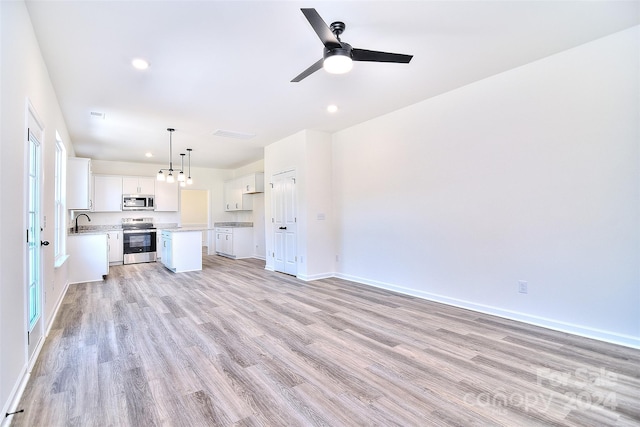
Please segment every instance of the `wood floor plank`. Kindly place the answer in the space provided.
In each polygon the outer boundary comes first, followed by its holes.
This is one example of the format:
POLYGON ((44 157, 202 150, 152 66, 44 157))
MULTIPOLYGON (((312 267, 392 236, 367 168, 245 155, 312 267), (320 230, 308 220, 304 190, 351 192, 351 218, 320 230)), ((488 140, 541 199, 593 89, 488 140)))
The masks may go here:
POLYGON ((114 266, 105 281, 70 285, 19 403, 26 412, 10 416, 14 427, 103 426, 393 426, 623 426, 640 425, 640 351, 524 324, 335 278, 304 282, 291 276, 265 270, 263 260, 236 260, 204 255, 203 271, 175 274, 156 263, 114 266))

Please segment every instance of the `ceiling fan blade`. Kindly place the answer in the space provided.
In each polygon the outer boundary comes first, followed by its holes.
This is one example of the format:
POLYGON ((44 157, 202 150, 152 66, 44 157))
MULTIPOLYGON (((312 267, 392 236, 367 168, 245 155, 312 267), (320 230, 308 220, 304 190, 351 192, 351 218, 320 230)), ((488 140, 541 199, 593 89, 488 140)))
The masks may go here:
POLYGON ((355 61, 384 62, 401 63, 409 63, 414 55, 409 55, 368 50, 360 49, 353 48, 351 52, 352 59, 355 61))
POLYGON ((322 42, 326 48, 334 48, 342 46, 340 42, 337 38, 332 32, 329 27, 314 8, 302 8, 301 10, 322 42))
POLYGON ((322 58, 308 68, 293 79, 292 78, 291 82, 298 82, 307 77, 313 73, 317 71, 323 67, 323 63, 324 59, 322 58))

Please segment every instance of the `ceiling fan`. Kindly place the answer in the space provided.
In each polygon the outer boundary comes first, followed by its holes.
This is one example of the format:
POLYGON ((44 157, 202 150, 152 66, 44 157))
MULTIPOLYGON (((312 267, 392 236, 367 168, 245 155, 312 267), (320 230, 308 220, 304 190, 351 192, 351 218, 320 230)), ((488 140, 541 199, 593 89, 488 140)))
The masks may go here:
POLYGON ((414 55, 409 55, 368 50, 353 48, 350 44, 340 41, 340 36, 344 31, 346 27, 344 23, 339 21, 333 22, 329 27, 314 8, 302 8, 301 10, 324 45, 324 49, 323 58, 319 60, 293 79, 291 82, 299 82, 316 71, 324 67, 329 73, 340 74, 348 72, 352 66, 352 61, 384 62, 399 63, 409 63, 414 55))

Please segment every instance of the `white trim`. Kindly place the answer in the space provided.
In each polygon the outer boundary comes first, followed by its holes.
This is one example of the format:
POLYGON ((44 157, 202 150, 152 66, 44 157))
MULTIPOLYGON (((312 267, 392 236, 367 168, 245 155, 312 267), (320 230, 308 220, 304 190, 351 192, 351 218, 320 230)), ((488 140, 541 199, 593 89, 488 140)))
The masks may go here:
POLYGON ((321 274, 308 275, 310 276, 304 275, 297 275, 296 277, 301 280, 306 281, 311 281, 329 278, 336 277, 335 274, 331 273, 319 273, 321 274))
POLYGON ((420 298, 478 312, 554 330, 601 341, 633 348, 640 349, 640 337, 636 337, 565 322, 555 320, 485 305, 434 294, 391 284, 339 273, 335 273, 334 277, 343 279, 420 298))
MULTIPOLYGON (((54 323, 54 320, 58 314, 62 302, 68 290, 69 283, 66 283, 65 287, 55 305, 51 319, 45 331, 43 336, 35 350, 32 359, 22 369, 18 377, 20 381, 17 381, 9 395, 8 404, 3 410, 2 413, 4 414, 18 410, 18 406, 31 375, 31 373, 41 351, 54 323)), ((8 427, 11 423, 12 416, 8 417, 4 417, 0 422, 0 427, 8 427)))
POLYGON ((55 269, 62 267, 69 258, 69 256, 68 254, 64 254, 57 257, 54 262, 54 268, 57 268, 55 269))

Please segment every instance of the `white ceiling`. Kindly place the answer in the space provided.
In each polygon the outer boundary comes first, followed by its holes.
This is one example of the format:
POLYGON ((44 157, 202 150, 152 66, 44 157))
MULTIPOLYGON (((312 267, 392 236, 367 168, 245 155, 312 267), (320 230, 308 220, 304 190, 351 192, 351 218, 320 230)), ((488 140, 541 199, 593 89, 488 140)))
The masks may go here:
POLYGON ((306 128, 333 132, 470 83, 640 23, 639 1, 282 1, 45 1, 27 1, 29 13, 77 155, 96 159, 167 164, 169 159, 169 127, 177 128, 173 136, 174 166, 185 148, 193 148, 192 167, 234 168, 262 158, 264 146, 306 128), (299 8, 314 7, 328 24, 339 19, 347 24, 342 39, 354 47, 415 55, 410 65, 356 62, 348 75, 330 75, 322 69, 299 83, 290 83, 291 79, 322 57, 322 45, 299 8), (217 129, 255 134, 252 139, 235 139, 211 135, 217 129), (131 60, 137 57, 147 58, 151 65, 145 72, 132 69, 131 60), (330 104, 337 104, 339 111, 331 115, 325 109, 330 104), (105 119, 93 118, 91 112, 105 113, 105 119), (147 151, 155 156, 150 159, 144 158, 147 151))

